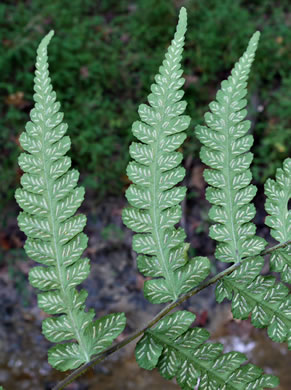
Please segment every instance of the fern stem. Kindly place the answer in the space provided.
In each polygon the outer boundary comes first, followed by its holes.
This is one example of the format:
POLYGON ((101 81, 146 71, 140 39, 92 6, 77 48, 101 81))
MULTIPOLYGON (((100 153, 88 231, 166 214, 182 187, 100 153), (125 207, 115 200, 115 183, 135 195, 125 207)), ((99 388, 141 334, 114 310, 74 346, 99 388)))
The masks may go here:
MULTIPOLYGON (((157 314, 149 323, 120 342, 108 348, 94 358, 89 362, 76 369, 63 380, 56 385, 52 390, 61 390, 71 383, 77 378, 86 372, 90 368, 100 363, 112 354, 119 350, 137 338, 143 335, 145 331, 151 328, 170 312, 191 297, 195 295, 204 289, 214 284, 237 269, 245 261, 254 256, 246 256, 241 261, 236 263, 208 280, 182 296, 176 301, 168 305, 157 314)), ((280 243, 262 251, 258 256, 264 256, 270 254, 275 251, 286 247, 291 244, 291 239, 283 243, 280 243)))

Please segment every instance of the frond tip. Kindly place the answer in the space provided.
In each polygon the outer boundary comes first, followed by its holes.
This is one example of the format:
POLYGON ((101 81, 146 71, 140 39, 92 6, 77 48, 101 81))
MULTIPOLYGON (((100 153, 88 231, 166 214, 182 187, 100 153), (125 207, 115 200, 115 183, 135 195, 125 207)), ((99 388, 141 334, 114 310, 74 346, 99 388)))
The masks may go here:
POLYGON ((186 9, 182 7, 176 32, 158 74, 155 78, 156 83, 151 86, 152 93, 148 96, 149 105, 142 104, 139 108, 139 113, 141 120, 134 123, 132 129, 134 135, 141 142, 134 142, 130 147, 130 154, 134 161, 130 162, 127 168, 127 175, 133 183, 125 193, 131 207, 123 210, 123 221, 129 228, 138 233, 133 237, 133 249, 139 253, 138 260, 138 266, 140 271, 147 276, 156 278, 145 282, 144 291, 146 297, 153 303, 161 303, 176 300, 180 294, 188 291, 203 280, 209 274, 209 262, 207 258, 198 257, 188 261, 184 255, 185 245, 185 232, 180 228, 175 228, 181 217, 181 210, 180 203, 185 198, 186 188, 176 185, 184 179, 185 169, 181 166, 182 154, 176 151, 184 141, 186 137, 185 131, 191 119, 183 114, 187 103, 181 100, 184 93, 180 89, 185 81, 182 77, 181 62, 187 20, 186 9))
POLYGON ((22 188, 17 189, 15 196, 18 203, 23 210, 18 217, 19 228, 28 236, 25 247, 27 253, 33 260, 44 265, 34 267, 29 274, 30 284, 42 291, 38 296, 38 306, 47 313, 60 316, 46 318, 43 322, 42 330, 47 339, 54 343, 67 342, 53 347, 49 350, 49 364, 62 371, 76 368, 82 364, 89 361, 91 356, 104 350, 122 331, 125 325, 124 313, 114 313, 93 322, 95 314, 93 310, 85 311, 85 301, 88 295, 85 290, 78 291, 75 287, 86 279, 90 270, 89 259, 80 257, 87 245, 87 236, 82 232, 87 220, 83 214, 74 215, 84 199, 84 189, 77 186, 79 174, 76 170, 70 170, 71 160, 66 154, 70 147, 70 138, 65 135, 68 126, 62 122, 63 114, 59 111, 60 105, 56 100, 56 94, 53 90, 49 76, 47 57, 47 47, 54 33, 52 31, 41 40, 37 53, 34 93, 35 107, 31 112, 31 121, 26 124, 26 131, 20 136, 20 142, 26 153, 22 153, 19 158, 19 164, 24 173, 21 179, 22 188))
POLYGON ((142 339, 138 342, 135 352, 136 359, 138 363, 142 368, 150 370, 157 367, 161 375, 165 378, 170 380, 175 377, 182 390, 191 390, 196 386, 199 378, 198 390, 228 390, 226 389, 239 390, 245 389, 252 390, 260 390, 266 388, 272 388, 278 386, 278 380, 275 376, 263 374, 263 370, 253 364, 241 365, 247 360, 246 356, 238 352, 231 352, 222 354, 223 346, 219 343, 204 343, 209 339, 209 334, 207 330, 200 328, 189 328, 192 323, 195 319, 195 315, 186 311, 178 311, 161 319, 155 328, 147 330, 142 339))

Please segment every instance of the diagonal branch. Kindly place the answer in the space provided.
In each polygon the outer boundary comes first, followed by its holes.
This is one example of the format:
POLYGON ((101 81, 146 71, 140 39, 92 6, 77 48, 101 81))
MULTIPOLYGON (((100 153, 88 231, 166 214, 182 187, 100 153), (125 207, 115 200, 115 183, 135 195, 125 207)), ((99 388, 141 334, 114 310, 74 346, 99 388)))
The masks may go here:
MULTIPOLYGON (((204 289, 215 283, 224 277, 231 274, 235 270, 246 260, 254 256, 248 256, 241 261, 236 263, 208 280, 182 296, 176 301, 168 305, 163 309, 146 325, 142 328, 138 330, 128 337, 120 342, 107 349, 87 363, 75 370, 55 386, 52 390, 61 390, 74 381, 78 377, 85 373, 89 368, 98 364, 104 360, 109 356, 122 348, 137 338, 143 335, 146 330, 152 327, 175 308, 191 297, 195 295, 204 289)), ((291 244, 291 240, 273 246, 261 252, 258 256, 265 256, 275 251, 286 247, 291 244)))

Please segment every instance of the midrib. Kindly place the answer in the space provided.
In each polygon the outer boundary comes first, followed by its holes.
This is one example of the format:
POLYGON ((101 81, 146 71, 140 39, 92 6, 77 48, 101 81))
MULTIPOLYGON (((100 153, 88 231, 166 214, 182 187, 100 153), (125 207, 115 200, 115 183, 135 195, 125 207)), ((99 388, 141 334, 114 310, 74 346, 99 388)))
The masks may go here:
MULTIPOLYGON (((241 261, 241 257, 239 253, 238 242, 236 234, 235 226, 234 225, 233 198, 231 192, 232 186, 230 182, 231 175, 230 162, 230 157, 231 153, 230 149, 231 147, 230 142, 231 138, 229 134, 229 111, 228 106, 230 105, 227 105, 226 114, 225 119, 226 117, 226 125, 225 125, 227 130, 226 135, 227 140, 226 157, 226 170, 227 192, 227 196, 229 200, 228 209, 230 211, 229 215, 230 215, 231 232, 232 236, 232 241, 234 245, 235 253, 233 253, 233 257, 237 259, 233 262, 237 262, 241 261)), ((229 97, 229 104, 231 104, 231 97, 229 97)))
MULTIPOLYGON (((61 288, 61 293, 66 306, 67 312, 66 314, 68 315, 71 321, 75 333, 76 339, 81 347, 87 361, 91 360, 90 359, 85 347, 73 314, 71 308, 68 295, 64 286, 63 280, 64 276, 64 270, 61 265, 61 261, 62 257, 60 252, 59 237, 58 231, 59 227, 55 210, 56 208, 55 202, 52 197, 53 189, 49 179, 49 174, 50 164, 46 164, 45 154, 44 149, 45 148, 44 129, 42 132, 42 158, 46 189, 49 209, 49 215, 50 223, 52 228, 53 236, 53 243, 55 251, 56 257, 56 263, 58 275, 59 280, 61 288)), ((45 127, 45 121, 43 121, 42 129, 46 128, 45 127)))
MULTIPOLYGON (((158 166, 158 153, 161 137, 161 126, 157 130, 157 134, 158 134, 153 151, 154 154, 152 167, 153 181, 154 186, 153 191, 153 208, 152 206, 153 216, 154 236, 158 249, 159 253, 159 257, 162 261, 163 273, 165 278, 171 287, 171 291, 174 302, 178 297, 175 290, 175 284, 173 278, 173 272, 169 269, 169 265, 164 253, 161 243, 161 239, 160 234, 161 229, 159 221, 160 221, 159 202, 158 198, 161 192, 159 189, 159 185, 158 181, 161 174, 161 172, 158 166)), ((163 114, 159 124, 163 123, 164 115, 163 114)), ((166 105, 166 102, 163 103, 166 105)))

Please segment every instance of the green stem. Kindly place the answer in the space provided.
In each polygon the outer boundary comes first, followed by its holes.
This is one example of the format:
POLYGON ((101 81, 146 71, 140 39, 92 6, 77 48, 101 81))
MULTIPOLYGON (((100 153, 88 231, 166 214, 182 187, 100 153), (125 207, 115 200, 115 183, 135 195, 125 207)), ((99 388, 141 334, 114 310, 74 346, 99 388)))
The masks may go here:
MULTIPOLYGON (((74 381, 78 377, 86 372, 89 368, 98 364, 104 360, 109 356, 122 348, 137 338, 143 335, 146 330, 152 327, 170 312, 182 303, 202 290, 217 282, 224 277, 230 274, 235 270, 246 260, 255 256, 248 256, 221 272, 182 296, 175 302, 168 305, 157 314, 148 324, 131 335, 122 341, 108 348, 89 362, 76 369, 63 380, 56 385, 52 390, 61 390, 74 381)), ((291 239, 283 243, 280 243, 272 247, 261 252, 259 255, 264 256, 269 254, 278 249, 291 245, 291 239)))

